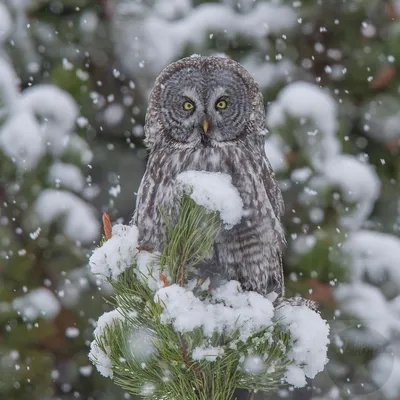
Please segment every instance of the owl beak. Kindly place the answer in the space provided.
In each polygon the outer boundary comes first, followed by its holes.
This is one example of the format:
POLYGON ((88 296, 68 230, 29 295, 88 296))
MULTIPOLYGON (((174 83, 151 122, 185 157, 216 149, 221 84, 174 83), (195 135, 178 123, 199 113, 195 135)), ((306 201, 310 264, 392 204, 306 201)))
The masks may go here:
POLYGON ((209 128, 209 124, 207 120, 206 119, 203 121, 203 125, 202 125, 204 133, 207 134, 209 128))

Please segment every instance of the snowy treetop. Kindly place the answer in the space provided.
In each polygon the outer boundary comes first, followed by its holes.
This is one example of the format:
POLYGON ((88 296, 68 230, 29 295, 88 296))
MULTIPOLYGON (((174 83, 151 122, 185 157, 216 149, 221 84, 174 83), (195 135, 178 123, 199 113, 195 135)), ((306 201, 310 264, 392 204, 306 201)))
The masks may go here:
MULTIPOLYGON (((90 358, 104 376, 113 377, 115 371, 114 346, 106 343, 107 333, 121 325, 129 337, 122 358, 143 363, 143 369, 155 357, 161 357, 156 348, 161 346, 158 329, 172 329, 175 335, 192 335, 197 338, 188 355, 193 361, 217 363, 231 352, 236 351, 240 357, 239 367, 245 374, 256 375, 273 369, 269 353, 258 353, 259 346, 276 346, 287 361, 286 372, 282 378, 289 384, 300 387, 306 385, 306 377, 312 378, 323 369, 327 361, 327 346, 329 342, 329 327, 318 313, 304 306, 281 305, 276 308, 272 301, 255 292, 243 291, 239 282, 235 281, 222 282, 218 287, 210 289, 208 280, 199 286, 196 279, 184 283, 171 282, 170 271, 161 265, 161 254, 140 249, 138 241, 138 226, 113 225, 111 237, 100 247, 95 249, 89 261, 92 272, 120 285, 125 280, 135 279, 138 291, 148 294, 149 310, 159 310, 155 318, 164 328, 151 329, 143 325, 143 319, 136 319, 143 314, 139 309, 129 307, 129 315, 124 311, 124 307, 105 314, 98 321, 91 347, 90 358), (291 338, 286 344, 272 333, 275 329, 279 329, 291 338), (215 344, 215 337, 220 337, 219 345, 215 344), (311 335, 310 325, 314 327, 311 335)), ((210 212, 218 212, 223 223, 233 225, 241 220, 243 204, 239 194, 232 185, 230 177, 219 173, 188 171, 178 176, 176 185, 184 187, 182 196, 189 196, 196 204, 210 212)), ((132 300, 137 304, 138 292, 132 300)), ((124 294, 124 305, 128 301, 124 294)), ((161 383, 150 382, 156 386, 161 383)))
POLYGON ((292 8, 281 5, 264 2, 258 2, 245 13, 239 13, 224 4, 208 3, 192 8, 189 1, 168 1, 164 0, 157 2, 165 6, 158 6, 155 10, 142 4, 124 2, 115 7, 113 18, 115 29, 115 38, 117 52, 124 55, 121 59, 126 73, 134 77, 143 75, 145 65, 146 74, 151 73, 154 77, 168 64, 179 57, 187 46, 202 49, 209 39, 221 33, 232 38, 242 35, 256 42, 260 42, 261 47, 266 35, 279 33, 293 27, 296 22, 296 14, 292 8), (130 40, 136 36, 137 40, 130 40), (142 60, 138 65, 138 60, 142 60))

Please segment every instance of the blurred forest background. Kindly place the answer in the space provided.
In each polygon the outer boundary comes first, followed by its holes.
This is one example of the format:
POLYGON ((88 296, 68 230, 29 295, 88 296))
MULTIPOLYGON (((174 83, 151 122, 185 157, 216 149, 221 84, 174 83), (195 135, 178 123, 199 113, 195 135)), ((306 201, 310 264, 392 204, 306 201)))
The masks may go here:
POLYGON ((400 2, 396 0, 68 0, 0 0, 0 398, 10 400, 90 399, 107 400, 131 398, 92 369, 87 356, 95 319, 105 311, 103 297, 110 295, 110 288, 96 280, 87 270, 87 256, 100 239, 102 210, 128 222, 133 212, 136 192, 146 164, 146 151, 142 144, 144 119, 148 95, 158 73, 170 62, 193 53, 226 55, 240 62, 254 75, 265 97, 271 134, 265 148, 282 186, 287 207, 285 218, 288 246, 284 259, 288 295, 300 294, 320 302, 323 316, 330 321, 332 331, 329 366, 312 382, 313 388, 299 394, 283 388, 274 396, 278 398, 349 399, 400 399, 400 2))

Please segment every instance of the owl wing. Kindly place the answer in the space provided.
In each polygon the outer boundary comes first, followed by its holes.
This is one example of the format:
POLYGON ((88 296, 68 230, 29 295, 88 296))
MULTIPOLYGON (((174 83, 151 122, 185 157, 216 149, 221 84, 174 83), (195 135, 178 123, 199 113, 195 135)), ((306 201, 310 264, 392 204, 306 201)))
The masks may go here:
MULTIPOLYGON (((270 163, 263 148, 262 165, 262 178, 265 189, 273 211, 280 226, 280 220, 284 213, 284 202, 280 187, 275 177, 275 175, 270 163)), ((277 242, 279 243, 277 248, 275 262, 269 266, 268 293, 273 292, 277 293, 280 299, 284 294, 284 280, 282 255, 286 242, 283 230, 279 228, 275 230, 277 242)))
POLYGON ((275 178, 275 175, 270 163, 263 151, 262 179, 264 186, 271 204, 276 217, 280 220, 284 213, 285 206, 281 190, 277 181, 275 178))

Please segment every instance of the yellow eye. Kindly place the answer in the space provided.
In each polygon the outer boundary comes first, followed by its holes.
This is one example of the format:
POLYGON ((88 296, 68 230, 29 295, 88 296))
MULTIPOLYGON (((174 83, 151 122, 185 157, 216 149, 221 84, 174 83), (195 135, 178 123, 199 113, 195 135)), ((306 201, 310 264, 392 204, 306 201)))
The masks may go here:
POLYGON ((219 100, 216 104, 216 108, 222 110, 227 108, 227 104, 228 105, 226 100, 219 100))
POLYGON ((194 108, 194 104, 192 102, 188 101, 184 102, 183 106, 184 110, 189 111, 193 110, 194 108))

